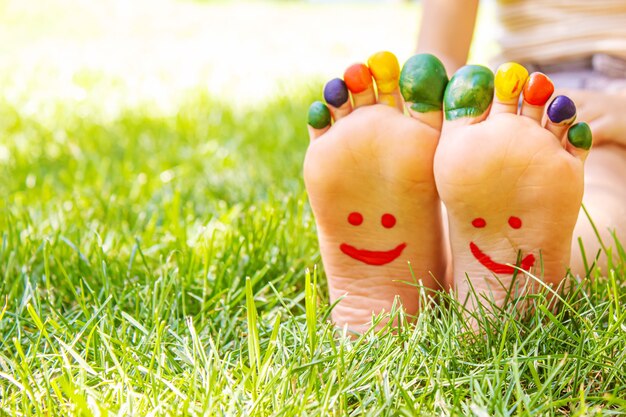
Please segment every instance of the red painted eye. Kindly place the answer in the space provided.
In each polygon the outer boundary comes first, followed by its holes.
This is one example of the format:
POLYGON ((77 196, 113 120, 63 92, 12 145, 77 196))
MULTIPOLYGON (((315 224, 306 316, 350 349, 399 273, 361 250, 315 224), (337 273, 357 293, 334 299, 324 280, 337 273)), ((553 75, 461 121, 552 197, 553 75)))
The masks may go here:
POLYGON ((360 213, 356 212, 353 212, 349 214, 348 218, 348 222, 352 225, 357 226, 361 225, 363 221, 363 217, 360 213))
POLYGON ((472 225, 477 228, 482 228, 486 226, 486 221, 482 218, 478 217, 480 218, 476 218, 472 221, 472 225))
POLYGON ((518 229, 522 227, 522 222, 520 218, 513 216, 511 216, 508 220, 509 225, 513 228, 516 229, 518 229))
POLYGON ((386 228, 390 228, 394 227, 396 223, 396 219, 393 215, 386 213, 381 217, 381 221, 382 225, 386 228))

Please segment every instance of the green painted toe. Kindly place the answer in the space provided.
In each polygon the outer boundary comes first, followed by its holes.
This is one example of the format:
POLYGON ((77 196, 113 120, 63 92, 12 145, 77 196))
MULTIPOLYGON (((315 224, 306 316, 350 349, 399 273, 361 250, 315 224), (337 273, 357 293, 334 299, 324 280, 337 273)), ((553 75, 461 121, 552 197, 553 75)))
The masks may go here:
POLYGON ((444 111, 446 120, 453 120, 464 117, 476 117, 482 115, 487 109, 493 100, 494 88, 494 76, 491 70, 483 66, 475 65, 467 65, 458 70, 447 85, 444 96, 444 111))
POLYGON ((592 134, 588 123, 580 122, 571 127, 568 131, 568 139, 571 144, 577 148, 587 150, 591 149, 592 141, 592 134))
POLYGON ((327 106, 323 103, 319 101, 315 101, 310 107, 308 113, 308 124, 316 129, 321 129, 326 127, 330 124, 331 120, 331 115, 329 110, 327 106))
POLYGON ((406 102, 411 103, 411 109, 422 113, 434 111, 442 111, 442 106, 444 93, 448 80, 445 68, 441 61, 433 55, 429 54, 417 54, 407 60, 402 69, 399 82, 400 86, 400 91, 406 102))

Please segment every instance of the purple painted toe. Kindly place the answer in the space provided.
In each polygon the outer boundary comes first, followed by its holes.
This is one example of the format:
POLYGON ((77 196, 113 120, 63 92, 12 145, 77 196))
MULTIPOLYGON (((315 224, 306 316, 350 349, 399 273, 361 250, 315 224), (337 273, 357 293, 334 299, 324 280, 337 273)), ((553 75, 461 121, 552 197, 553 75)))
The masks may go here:
POLYGON ((326 102, 331 105, 335 107, 340 107, 348 101, 349 97, 348 90, 346 85, 344 81, 338 78, 330 80, 325 86, 323 95, 326 102))
POLYGON ((555 97, 548 107, 547 114, 551 122, 555 123, 570 124, 575 120, 576 116, 576 107, 573 101, 569 98, 560 94, 559 96, 555 97))

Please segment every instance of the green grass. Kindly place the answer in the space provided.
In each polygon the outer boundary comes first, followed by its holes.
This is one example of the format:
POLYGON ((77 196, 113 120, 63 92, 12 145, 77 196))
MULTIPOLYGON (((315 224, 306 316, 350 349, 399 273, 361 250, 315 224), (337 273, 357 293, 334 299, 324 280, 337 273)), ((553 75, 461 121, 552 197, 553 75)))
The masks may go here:
POLYGON ((235 110, 223 102, 201 94, 190 95, 177 114, 161 117, 148 106, 134 108, 107 122, 83 115, 73 106, 59 103, 52 118, 26 117, 5 101, 0 111, 2 154, 1 210, 0 285, 0 397, 0 408, 6 415, 444 415, 614 415, 626 413, 626 296, 623 252, 607 276, 575 284, 558 313, 552 313, 544 296, 536 296, 537 310, 525 321, 506 311, 496 318, 477 317, 485 332, 478 336, 468 329, 459 305, 452 300, 428 307, 414 325, 408 325, 400 313, 396 331, 371 332, 356 340, 339 337, 328 322, 327 286, 320 265, 314 226, 299 173, 307 141, 303 115, 315 95, 311 90, 296 97, 276 99, 262 107, 235 110))
POLYGON ((0 415, 82 416, 223 415, 279 416, 374 415, 625 415, 626 407, 626 254, 615 252, 613 268, 605 275, 573 283, 555 314, 543 293, 533 297, 537 307, 531 317, 521 318, 509 311, 475 317, 483 332, 471 332, 460 305, 442 294, 440 304, 428 304, 414 325, 395 310, 398 325, 351 340, 329 324, 328 290, 320 259, 314 225, 301 178, 301 164, 308 141, 304 122, 308 103, 318 98, 321 81, 300 82, 313 74, 341 69, 344 63, 384 46, 406 56, 413 48, 418 8, 410 6, 224 4, 164 3, 163 9, 145 7, 148 1, 122 11, 94 1, 69 6, 61 0, 41 1, 0 1, 3 20, 0 69, 0 355, 0 415), (325 17, 339 31, 312 33, 304 30, 325 17), (257 20, 267 21, 272 29, 259 34, 257 20), (212 42, 218 30, 224 43, 212 42), (392 26, 376 25, 381 20, 395 22, 392 26), (268 101, 267 92, 280 93, 268 101))

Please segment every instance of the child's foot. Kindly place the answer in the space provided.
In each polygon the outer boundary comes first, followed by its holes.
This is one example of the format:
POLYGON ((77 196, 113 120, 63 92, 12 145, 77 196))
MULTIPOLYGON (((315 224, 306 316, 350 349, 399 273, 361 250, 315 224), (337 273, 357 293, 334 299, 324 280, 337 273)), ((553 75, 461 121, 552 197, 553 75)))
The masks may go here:
POLYGON ((495 78, 489 69, 478 66, 466 66, 459 70, 448 83, 444 99, 444 126, 435 159, 435 176, 439 193, 447 208, 453 257, 454 283, 460 302, 466 301, 470 311, 476 308, 474 292, 484 306, 493 301, 499 307, 504 307, 509 291, 513 295, 536 290, 538 285, 521 270, 529 271, 555 289, 565 276, 569 264, 572 234, 577 218, 583 193, 583 163, 592 141, 588 125, 581 123, 569 128, 577 115, 572 101, 563 96, 555 97, 548 109, 548 120, 545 128, 541 123, 544 106, 554 90, 552 84, 543 74, 535 73, 529 76, 525 69, 517 64, 504 64, 495 77, 496 100, 492 105, 495 78), (518 100, 523 88, 525 97, 518 115, 518 100))
POLYGON ((445 265, 440 204, 433 177, 433 158, 440 134, 443 91, 448 80, 442 63, 431 55, 418 55, 407 61, 400 75, 396 58, 391 53, 377 53, 369 59, 368 66, 356 64, 347 69, 343 80, 335 79, 326 84, 324 95, 329 107, 317 101, 309 110, 309 128, 311 140, 304 163, 304 178, 310 201, 316 220, 322 257, 329 284, 331 303, 343 297, 333 309, 333 320, 340 326, 347 324, 352 331, 362 332, 369 327, 373 314, 390 311, 396 297, 400 299, 406 312, 412 315, 417 313, 419 306, 419 279, 426 287, 437 288, 436 279, 443 280, 445 265), (404 115, 398 77, 411 117, 404 115), (335 122, 331 127, 331 113, 335 122), (377 83, 375 89, 371 74, 377 83))

